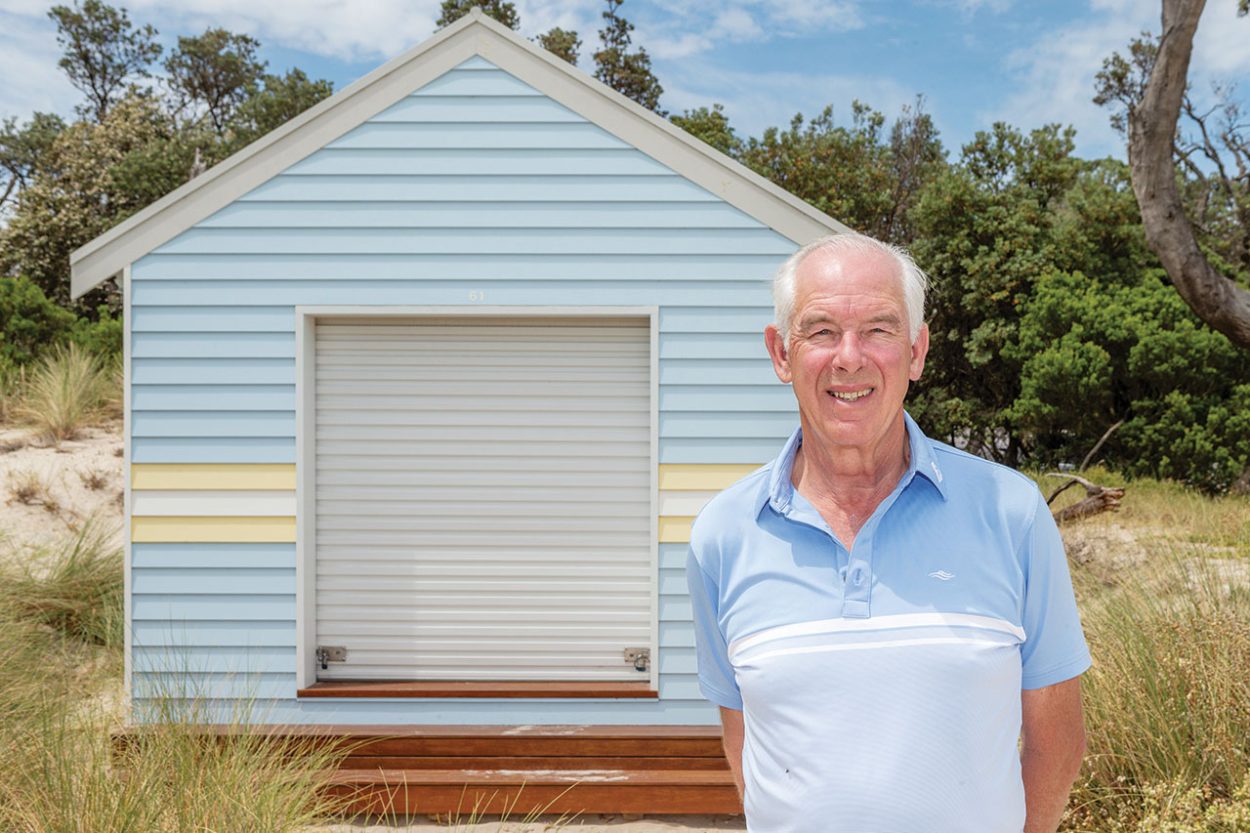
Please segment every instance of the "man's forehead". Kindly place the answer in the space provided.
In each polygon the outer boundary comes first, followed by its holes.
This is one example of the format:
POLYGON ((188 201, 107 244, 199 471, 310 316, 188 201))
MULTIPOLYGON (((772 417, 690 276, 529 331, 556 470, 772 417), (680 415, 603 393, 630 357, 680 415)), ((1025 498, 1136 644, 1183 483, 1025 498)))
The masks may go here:
POLYGON ((828 251, 822 250, 811 254, 800 263, 795 273, 795 296, 800 305, 805 296, 850 293, 884 297, 903 303, 903 279, 900 266, 894 258, 878 250, 863 250, 828 251))

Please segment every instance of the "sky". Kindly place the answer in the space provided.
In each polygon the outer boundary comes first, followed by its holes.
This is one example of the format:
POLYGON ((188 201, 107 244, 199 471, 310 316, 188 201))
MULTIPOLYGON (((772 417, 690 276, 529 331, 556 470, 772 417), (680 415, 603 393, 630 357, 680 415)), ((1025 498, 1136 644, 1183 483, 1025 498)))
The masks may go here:
MULTIPOLYGON (((786 126, 797 112, 810 116, 832 104, 836 124, 849 124, 852 100, 861 100, 892 118, 920 95, 952 154, 978 132, 1001 120, 1026 130, 1053 122, 1075 126, 1078 155, 1124 157, 1123 140, 1109 127, 1107 111, 1093 104, 1094 78, 1104 58, 1144 30, 1159 30, 1159 0, 758 0, 687 0, 675 3, 626 0, 621 13, 635 25, 634 43, 647 49, 665 91, 660 105, 672 113, 721 102, 740 136, 759 136, 769 126, 786 126)), ((154 25, 168 51, 178 38, 218 26, 257 37, 271 73, 298 67, 341 88, 431 35, 439 12, 438 0, 128 0, 111 4, 126 7, 133 23, 154 25)), ((47 10, 54 4, 37 0, 0 0, 0 116, 24 120, 37 110, 70 116, 81 97, 56 66, 61 53, 47 10)), ((1190 77, 1196 98, 1209 97, 1213 84, 1242 83, 1239 97, 1245 99, 1250 83, 1250 17, 1236 18, 1234 0, 1210 0, 1198 31, 1190 77)), ((603 0, 517 0, 522 34, 531 37, 556 25, 579 32, 583 40, 581 68, 591 70, 603 0)))

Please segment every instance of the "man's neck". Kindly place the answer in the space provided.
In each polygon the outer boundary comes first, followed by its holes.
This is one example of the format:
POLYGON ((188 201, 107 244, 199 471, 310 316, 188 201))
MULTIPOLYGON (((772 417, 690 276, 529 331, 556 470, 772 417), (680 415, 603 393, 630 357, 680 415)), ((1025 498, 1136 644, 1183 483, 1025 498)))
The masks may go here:
POLYGON ((881 501, 891 493, 909 467, 910 451, 905 425, 901 417, 881 440, 869 448, 847 447, 823 442, 817 432, 810 432, 804 427, 800 448, 796 452, 791 478, 792 485, 819 509, 834 509, 846 515, 856 529, 862 524, 881 501))

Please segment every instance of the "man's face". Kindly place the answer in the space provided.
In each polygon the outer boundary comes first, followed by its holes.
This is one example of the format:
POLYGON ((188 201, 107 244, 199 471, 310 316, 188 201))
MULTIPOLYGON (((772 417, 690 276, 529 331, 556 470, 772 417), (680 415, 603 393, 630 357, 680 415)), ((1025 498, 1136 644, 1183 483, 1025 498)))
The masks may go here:
POLYGON ((816 431, 827 444, 871 449, 901 421, 903 402, 910 381, 920 378, 928 345, 928 331, 923 325, 914 343, 910 340, 901 277, 893 260, 883 253, 873 252, 812 253, 801 263, 796 274, 795 300, 788 351, 774 327, 766 330, 766 339, 779 379, 792 384, 806 430, 816 431))

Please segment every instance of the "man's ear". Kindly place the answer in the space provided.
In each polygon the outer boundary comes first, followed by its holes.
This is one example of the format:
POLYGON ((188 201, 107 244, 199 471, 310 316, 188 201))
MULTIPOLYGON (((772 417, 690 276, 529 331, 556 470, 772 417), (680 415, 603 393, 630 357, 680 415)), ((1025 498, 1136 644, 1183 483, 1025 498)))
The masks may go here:
POLYGON ((764 335, 765 344, 773 364, 774 370, 779 379, 784 383, 789 384, 792 380, 788 354, 784 338, 775 325, 770 324, 765 328, 764 335))

